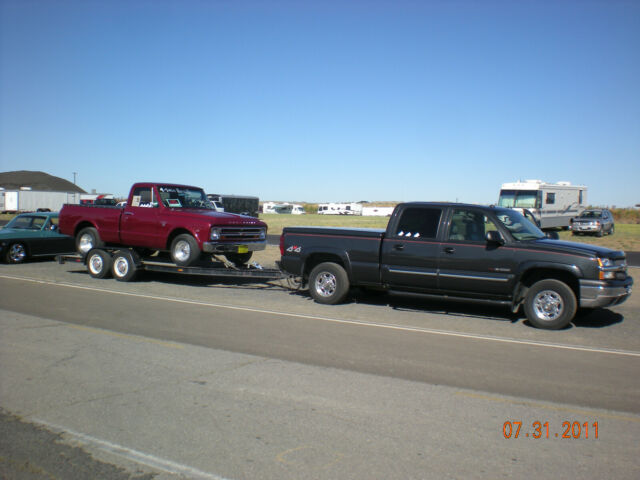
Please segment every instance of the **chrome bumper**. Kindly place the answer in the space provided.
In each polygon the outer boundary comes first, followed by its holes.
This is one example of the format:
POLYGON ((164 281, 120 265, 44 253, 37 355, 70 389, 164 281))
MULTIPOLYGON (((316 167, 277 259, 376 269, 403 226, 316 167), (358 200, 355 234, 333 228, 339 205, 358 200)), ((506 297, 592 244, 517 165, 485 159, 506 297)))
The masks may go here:
POLYGON ((240 250, 245 251, 258 251, 266 249, 266 239, 265 241, 240 243, 223 243, 205 242, 203 245, 203 251, 206 253, 236 253, 240 250))
POLYGON ((633 281, 630 277, 623 285, 618 285, 612 286, 602 281, 580 280, 580 307, 591 308, 603 307, 617 305, 623 303, 630 296, 632 289, 633 281))

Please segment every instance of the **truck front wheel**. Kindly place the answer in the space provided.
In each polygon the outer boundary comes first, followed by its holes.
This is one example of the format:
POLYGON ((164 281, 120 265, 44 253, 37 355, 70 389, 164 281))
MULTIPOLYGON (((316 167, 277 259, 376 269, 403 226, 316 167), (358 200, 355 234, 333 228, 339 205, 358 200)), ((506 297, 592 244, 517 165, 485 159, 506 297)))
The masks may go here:
POLYGON ((195 239, 190 234, 180 234, 171 242, 170 252, 171 258, 174 263, 179 266, 188 266, 194 263, 199 259, 201 251, 195 239))
POLYGON ((577 302, 576 297, 573 291, 568 285, 561 281, 554 279, 545 279, 537 282, 530 287, 526 295, 524 303, 524 309, 527 317, 531 324, 537 328, 557 330, 566 327, 575 316, 577 309, 577 302))
POLYGON ((309 276, 309 290, 312 297, 317 303, 326 304, 337 304, 343 301, 348 293, 350 285, 347 273, 343 267, 333 262, 326 262, 320 264, 313 268, 309 276))
POLYGON ((95 248, 99 248, 104 246, 104 242, 102 242, 96 229, 92 227, 86 227, 79 231, 76 237, 76 247, 77 251, 83 255, 87 254, 91 249, 95 248))

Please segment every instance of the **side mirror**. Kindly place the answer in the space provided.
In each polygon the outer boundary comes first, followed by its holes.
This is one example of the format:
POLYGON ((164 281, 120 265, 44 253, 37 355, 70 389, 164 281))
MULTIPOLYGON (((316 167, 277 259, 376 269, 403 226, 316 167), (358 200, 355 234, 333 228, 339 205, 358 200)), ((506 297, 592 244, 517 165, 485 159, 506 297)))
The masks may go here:
POLYGON ((548 239, 557 240, 559 240, 559 234, 555 231, 547 231, 545 234, 548 239))
POLYGON ((57 231, 58 227, 57 225, 53 225, 53 224, 49 227, 51 231, 57 231))
POLYGON ((486 233, 486 241, 489 243, 504 245, 505 242, 503 237, 502 236, 499 232, 495 230, 491 230, 486 233))

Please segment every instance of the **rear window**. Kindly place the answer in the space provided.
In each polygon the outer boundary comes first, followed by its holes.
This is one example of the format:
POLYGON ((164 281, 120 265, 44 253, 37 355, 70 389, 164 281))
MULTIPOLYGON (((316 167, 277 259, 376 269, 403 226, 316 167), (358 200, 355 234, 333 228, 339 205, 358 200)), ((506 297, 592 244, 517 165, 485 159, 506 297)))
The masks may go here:
POLYGON ((427 208, 411 207, 404 210, 396 229, 395 235, 399 237, 419 239, 436 239, 442 213, 442 209, 436 208, 427 208))

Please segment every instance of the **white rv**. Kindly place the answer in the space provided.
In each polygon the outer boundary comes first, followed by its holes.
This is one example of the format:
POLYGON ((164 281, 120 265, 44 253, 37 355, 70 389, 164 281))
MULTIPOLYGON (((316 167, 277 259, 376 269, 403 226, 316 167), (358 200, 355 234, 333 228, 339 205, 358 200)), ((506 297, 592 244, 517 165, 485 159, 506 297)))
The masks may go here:
POLYGON ((263 214, 291 214, 293 209, 294 205, 287 203, 265 202, 263 205, 263 214))
POLYGON ((362 215, 362 205, 357 203, 329 203, 325 204, 318 204, 318 214, 329 215, 362 215))
POLYGON ((587 196, 587 187, 583 185, 573 185, 569 182, 547 183, 540 180, 527 180, 518 182, 502 184, 498 202, 499 206, 511 208, 522 211, 526 209, 530 211, 543 229, 560 227, 565 228, 570 226, 572 218, 579 215, 586 206, 587 196))

